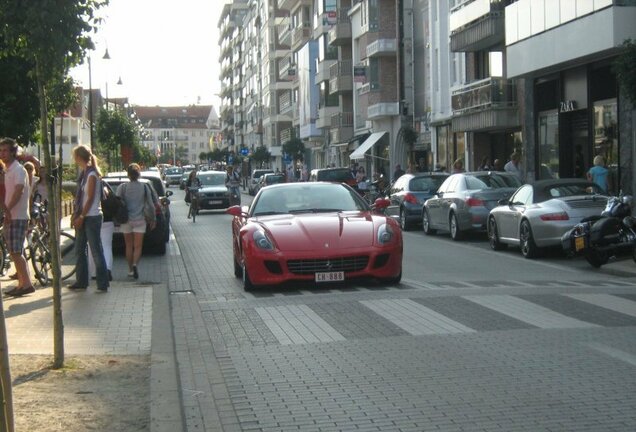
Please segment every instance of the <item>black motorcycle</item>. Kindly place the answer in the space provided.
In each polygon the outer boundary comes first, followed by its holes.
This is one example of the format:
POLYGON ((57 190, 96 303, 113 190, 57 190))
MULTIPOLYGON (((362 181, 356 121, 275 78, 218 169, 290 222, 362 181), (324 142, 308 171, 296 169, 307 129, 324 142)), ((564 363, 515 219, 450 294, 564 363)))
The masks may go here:
POLYGON ((636 219, 631 216, 632 196, 622 195, 609 198, 605 209, 600 216, 587 217, 562 236, 562 245, 567 254, 573 256, 582 254, 591 266, 598 268, 605 264, 612 258, 619 258, 632 257, 636 262, 636 219))

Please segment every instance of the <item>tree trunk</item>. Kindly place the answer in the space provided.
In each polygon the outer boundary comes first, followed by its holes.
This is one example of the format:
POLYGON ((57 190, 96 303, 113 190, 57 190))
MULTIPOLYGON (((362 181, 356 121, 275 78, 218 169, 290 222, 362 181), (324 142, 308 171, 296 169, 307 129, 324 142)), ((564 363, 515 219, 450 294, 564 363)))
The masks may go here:
POLYGON ((0 432, 14 432, 13 406, 12 401, 12 385, 9 360, 7 338, 5 319, 1 295, 0 298, 0 386, 1 384, 0 401, 1 406, 0 413, 0 432))
MULTIPOLYGON (((49 240, 49 246, 51 258, 53 293, 54 359, 52 367, 56 369, 64 366, 64 333, 61 304, 61 265, 59 225, 61 204, 58 200, 57 184, 51 175, 53 165, 50 151, 48 135, 48 118, 45 87, 42 77, 40 61, 36 58, 36 69, 40 111, 42 146, 47 173, 46 178, 47 189, 49 197, 48 210, 49 240)), ((62 170, 60 165, 55 172, 57 177, 62 177, 62 170)))

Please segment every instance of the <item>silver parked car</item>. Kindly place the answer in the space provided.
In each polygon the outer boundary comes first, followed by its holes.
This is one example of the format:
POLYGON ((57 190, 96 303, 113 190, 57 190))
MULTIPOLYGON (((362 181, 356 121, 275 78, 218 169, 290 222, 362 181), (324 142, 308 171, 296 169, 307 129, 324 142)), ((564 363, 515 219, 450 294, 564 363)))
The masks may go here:
POLYGON ((528 184, 521 186, 508 200, 504 200, 490 212, 488 223, 488 236, 491 247, 495 250, 503 249, 508 245, 519 246, 523 255, 527 258, 535 258, 543 247, 556 246, 561 244, 561 236, 584 218, 600 214, 605 207, 608 198, 599 186, 594 183, 580 179, 551 179, 538 181, 532 185, 528 184))
POLYGON ((445 180, 439 188, 436 194, 424 203, 422 214, 423 231, 429 235, 433 234, 438 230, 449 231, 453 240, 459 240, 466 231, 486 229, 486 223, 490 210, 498 205, 499 200, 507 198, 522 184, 517 176, 501 172, 483 171, 481 172, 470 172, 453 174, 445 180))

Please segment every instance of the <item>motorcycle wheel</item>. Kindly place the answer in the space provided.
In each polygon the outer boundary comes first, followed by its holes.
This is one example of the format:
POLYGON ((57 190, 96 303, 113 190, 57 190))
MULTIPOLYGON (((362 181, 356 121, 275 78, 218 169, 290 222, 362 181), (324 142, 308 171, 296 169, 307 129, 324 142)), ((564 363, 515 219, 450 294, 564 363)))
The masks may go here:
POLYGON ((585 259, 591 266, 595 268, 599 268, 605 264, 609 261, 609 255, 605 252, 598 251, 594 249, 590 249, 589 251, 585 253, 585 259))

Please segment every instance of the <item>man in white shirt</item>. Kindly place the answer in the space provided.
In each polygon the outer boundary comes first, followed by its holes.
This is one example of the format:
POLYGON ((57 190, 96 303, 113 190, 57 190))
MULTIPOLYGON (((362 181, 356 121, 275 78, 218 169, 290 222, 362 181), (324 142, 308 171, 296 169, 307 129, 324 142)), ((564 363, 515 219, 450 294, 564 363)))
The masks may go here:
POLYGON ((521 156, 518 152, 511 153, 511 159, 504 167, 504 171, 516 175, 523 182, 522 171, 521 173, 520 162, 521 156))
POLYGON ((5 179, 5 195, 3 204, 4 216, 4 234, 7 246, 18 275, 18 286, 5 294, 17 297, 35 292, 31 282, 27 264, 23 254, 23 247, 27 232, 29 217, 29 197, 26 171, 16 159, 19 146, 14 139, 4 137, 0 142, 0 158, 6 166, 5 179))

